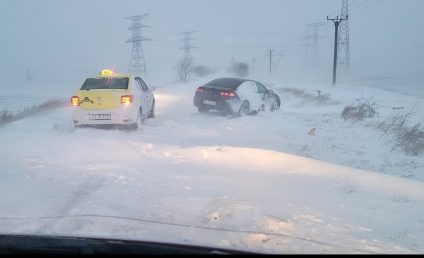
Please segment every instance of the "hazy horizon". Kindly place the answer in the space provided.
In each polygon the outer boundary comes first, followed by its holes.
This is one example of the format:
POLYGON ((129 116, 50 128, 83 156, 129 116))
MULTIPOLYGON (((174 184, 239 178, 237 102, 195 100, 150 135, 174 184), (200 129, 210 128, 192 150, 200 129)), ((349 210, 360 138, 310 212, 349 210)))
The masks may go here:
MULTIPOLYGON (((250 64, 256 58, 256 71, 253 77, 265 77, 268 73, 268 60, 266 49, 274 48, 277 60, 279 54, 284 54, 273 72, 276 78, 301 81, 315 73, 317 80, 330 81, 333 55, 334 25, 326 19, 327 15, 335 16, 339 14, 342 0, 311 1, 307 0, 270 0, 266 1, 224 0, 193 0, 117 1, 47 0, 0 0, 2 43, 0 50, 0 76, 6 81, 25 81, 27 68, 34 80, 43 81, 59 77, 66 81, 82 80, 86 75, 92 75, 104 68, 110 68, 127 73, 132 45, 124 42, 131 37, 127 16, 149 13, 142 22, 152 27, 143 29, 143 35, 154 40, 143 43, 149 78, 156 80, 171 80, 177 76, 175 66, 184 53, 179 49, 182 45, 180 32, 195 31, 193 45, 199 47, 192 51, 196 64, 206 65, 225 71, 233 59, 250 64), (319 43, 319 63, 311 68, 310 61, 302 36, 307 32, 306 23, 327 22, 320 30, 321 39, 319 43)), ((424 36, 416 31, 416 27, 424 23, 424 1, 418 0, 351 0, 350 29, 352 74, 359 77, 397 74, 418 76, 424 69, 423 61, 424 36)))

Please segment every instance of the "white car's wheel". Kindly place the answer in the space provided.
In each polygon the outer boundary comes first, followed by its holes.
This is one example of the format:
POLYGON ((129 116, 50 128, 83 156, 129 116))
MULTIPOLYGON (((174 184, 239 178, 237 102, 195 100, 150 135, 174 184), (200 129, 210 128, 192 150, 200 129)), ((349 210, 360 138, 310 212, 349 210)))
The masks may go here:
POLYGON ((153 101, 150 113, 149 114, 148 118, 155 118, 155 101, 153 101))
POLYGON ((137 128, 141 128, 143 124, 142 111, 141 107, 140 106, 139 112, 137 118, 137 123, 136 121, 137 128))
POLYGON ((142 115, 142 111, 141 107, 140 107, 137 117, 136 122, 133 124, 129 125, 128 129, 131 130, 136 130, 142 127, 143 123, 142 115))

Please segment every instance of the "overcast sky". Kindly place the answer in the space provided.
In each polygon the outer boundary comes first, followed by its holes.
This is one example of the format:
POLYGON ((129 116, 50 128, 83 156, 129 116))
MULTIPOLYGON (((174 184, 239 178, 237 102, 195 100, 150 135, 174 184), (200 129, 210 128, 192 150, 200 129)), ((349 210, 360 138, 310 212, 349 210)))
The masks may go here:
MULTIPOLYGON (((104 68, 112 68, 120 72, 128 72, 131 45, 124 42, 132 36, 128 28, 131 22, 124 19, 129 16, 148 13, 143 22, 153 27, 143 29, 144 36, 154 40, 143 44, 150 77, 167 80, 176 77, 175 65, 184 53, 179 49, 182 45, 180 32, 194 30, 196 40, 192 43, 199 48, 193 50, 193 55, 197 64, 208 65, 223 69, 230 64, 232 58, 250 63, 257 58, 257 73, 266 74, 268 61, 265 49, 276 48, 276 57, 284 53, 275 72, 282 77, 289 74, 301 74, 305 63, 305 46, 302 37, 307 31, 306 24, 326 21, 326 15, 337 16, 341 8, 341 0, 131 0, 0 0, 1 47, 0 52, 0 75, 8 81, 18 78, 25 79, 26 69, 38 80, 61 77, 66 80, 82 80, 86 73, 91 75, 104 68)), ((379 74, 410 71, 418 73, 424 71, 424 35, 421 28, 424 24, 424 0, 349 0, 352 7, 350 22, 352 72, 356 74, 379 74)), ((330 73, 334 32, 334 25, 330 21, 321 30, 319 71, 323 73, 330 73)))

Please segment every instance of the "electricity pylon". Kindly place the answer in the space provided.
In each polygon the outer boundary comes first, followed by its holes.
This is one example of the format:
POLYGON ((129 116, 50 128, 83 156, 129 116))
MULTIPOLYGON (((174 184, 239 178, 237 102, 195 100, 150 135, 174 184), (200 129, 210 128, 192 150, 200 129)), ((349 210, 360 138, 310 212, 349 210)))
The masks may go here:
POLYGON ((343 0, 342 4, 341 15, 340 17, 344 19, 345 21, 340 24, 338 38, 338 50, 339 54, 338 59, 338 68, 342 71, 349 73, 350 71, 350 46, 349 23, 349 19, 348 21, 349 13, 349 0, 343 0))
POLYGON ((132 25, 128 29, 132 31, 132 38, 126 41, 126 43, 132 43, 132 49, 129 68, 129 73, 131 74, 146 75, 147 69, 146 62, 142 45, 142 41, 148 41, 151 39, 145 38, 142 34, 142 29, 150 26, 145 25, 141 23, 141 20, 149 14, 143 14, 145 15, 140 15, 128 17, 127 19, 132 21, 132 25))

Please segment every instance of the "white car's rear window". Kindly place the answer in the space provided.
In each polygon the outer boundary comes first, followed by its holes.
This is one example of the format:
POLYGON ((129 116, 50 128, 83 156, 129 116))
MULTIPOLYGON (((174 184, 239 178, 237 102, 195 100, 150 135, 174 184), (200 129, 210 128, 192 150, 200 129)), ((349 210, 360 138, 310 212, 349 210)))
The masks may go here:
POLYGON ((128 89, 128 85, 129 79, 127 78, 90 78, 85 81, 85 82, 82 87, 81 90, 86 90, 105 89, 128 89))

